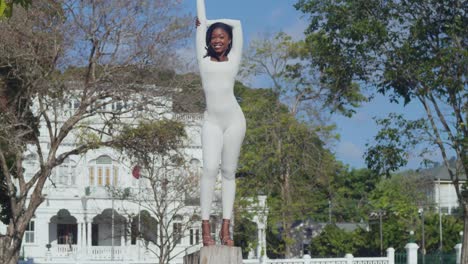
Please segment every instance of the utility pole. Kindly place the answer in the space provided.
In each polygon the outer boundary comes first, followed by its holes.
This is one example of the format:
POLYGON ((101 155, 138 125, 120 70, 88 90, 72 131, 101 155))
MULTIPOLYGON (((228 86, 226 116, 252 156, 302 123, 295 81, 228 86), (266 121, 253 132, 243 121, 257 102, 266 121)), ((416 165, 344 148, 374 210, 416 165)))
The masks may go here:
POLYGON ((114 197, 113 193, 111 193, 112 197, 112 203, 111 201, 112 206, 112 210, 111 227, 111 259, 113 262, 114 258, 114 241, 115 237, 114 230, 114 197))
POLYGON ((382 218, 382 210, 379 210, 379 221, 380 225, 379 223, 380 229, 379 227, 380 231, 379 229, 380 237, 380 255, 383 256, 383 235, 382 218))
POLYGON ((422 226, 421 225, 422 233, 422 243, 421 247, 422 259, 422 264, 425 264, 425 257, 426 253, 425 244, 425 224, 424 213, 424 209, 422 206, 419 210, 419 212, 421 216, 422 226))
POLYGON ((439 248, 440 252, 440 263, 442 263, 442 258, 443 242, 442 225, 442 221, 441 204, 441 181, 439 177, 438 182, 438 190, 439 198, 438 196, 439 206, 439 224, 440 242, 439 248))

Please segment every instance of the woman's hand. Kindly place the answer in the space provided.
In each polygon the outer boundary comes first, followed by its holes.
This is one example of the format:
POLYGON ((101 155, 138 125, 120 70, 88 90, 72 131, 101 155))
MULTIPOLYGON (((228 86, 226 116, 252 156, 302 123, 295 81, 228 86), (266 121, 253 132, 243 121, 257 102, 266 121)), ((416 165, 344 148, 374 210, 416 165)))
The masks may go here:
POLYGON ((195 22, 196 27, 199 27, 201 24, 197 16, 195 22))

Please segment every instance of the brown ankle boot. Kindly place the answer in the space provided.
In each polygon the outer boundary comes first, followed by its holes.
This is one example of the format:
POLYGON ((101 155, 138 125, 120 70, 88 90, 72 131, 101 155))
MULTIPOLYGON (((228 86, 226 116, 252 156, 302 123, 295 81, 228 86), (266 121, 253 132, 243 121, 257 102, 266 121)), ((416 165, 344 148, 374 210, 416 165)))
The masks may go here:
POLYGON ((215 242, 213 238, 211 237, 210 226, 209 220, 202 220, 202 236, 203 246, 211 246, 215 245, 215 242))
POLYGON ((228 219, 223 219, 222 225, 219 236, 220 236, 221 243, 222 245, 231 246, 231 247, 234 246, 234 241, 231 239, 230 234, 230 228, 229 230, 230 224, 230 220, 228 219))

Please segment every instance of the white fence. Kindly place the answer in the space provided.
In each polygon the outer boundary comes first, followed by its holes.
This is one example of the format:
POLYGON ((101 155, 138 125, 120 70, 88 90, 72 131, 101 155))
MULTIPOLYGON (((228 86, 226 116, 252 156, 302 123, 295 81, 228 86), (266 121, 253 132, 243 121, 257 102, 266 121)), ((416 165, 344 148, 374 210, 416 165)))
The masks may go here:
POLYGON ((245 260, 242 262, 245 264, 395 264, 395 251, 393 248, 387 249, 387 257, 355 257, 350 254, 346 254, 345 258, 312 258, 308 255, 304 255, 304 258, 288 259, 266 259, 266 258, 259 260, 255 259, 245 260))

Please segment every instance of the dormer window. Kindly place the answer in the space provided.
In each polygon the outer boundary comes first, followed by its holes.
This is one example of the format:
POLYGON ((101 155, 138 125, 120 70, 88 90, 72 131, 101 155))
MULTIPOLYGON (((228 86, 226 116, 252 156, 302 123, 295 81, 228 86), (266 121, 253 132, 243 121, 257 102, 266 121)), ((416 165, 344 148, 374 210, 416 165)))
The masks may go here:
POLYGON ((90 162, 90 166, 88 168, 88 176, 89 186, 116 186, 119 181, 119 164, 110 157, 105 155, 99 157, 95 160, 90 162))

